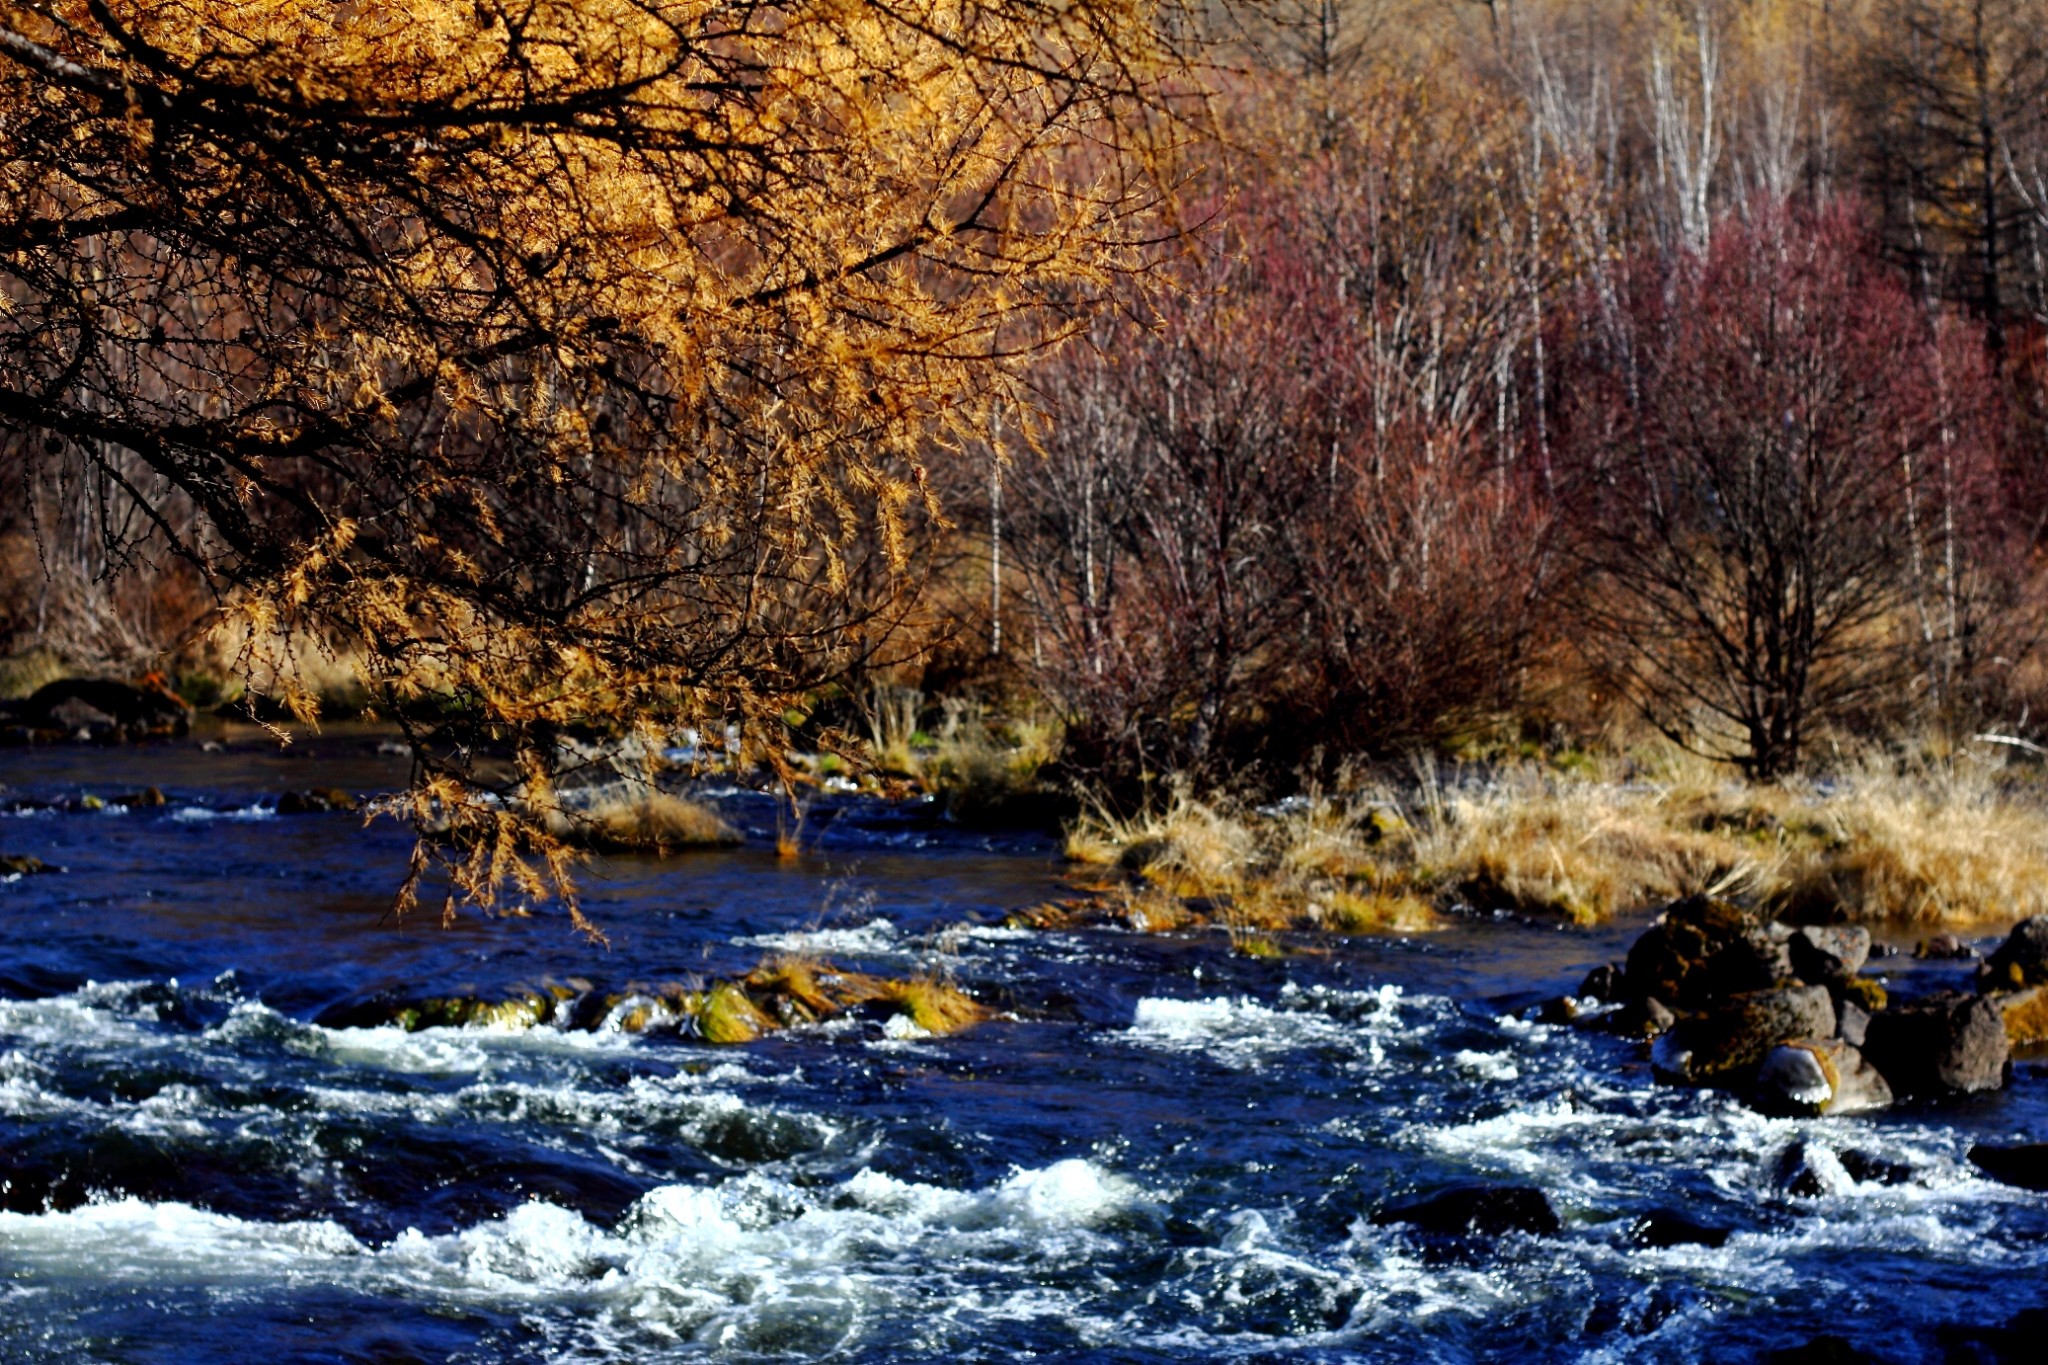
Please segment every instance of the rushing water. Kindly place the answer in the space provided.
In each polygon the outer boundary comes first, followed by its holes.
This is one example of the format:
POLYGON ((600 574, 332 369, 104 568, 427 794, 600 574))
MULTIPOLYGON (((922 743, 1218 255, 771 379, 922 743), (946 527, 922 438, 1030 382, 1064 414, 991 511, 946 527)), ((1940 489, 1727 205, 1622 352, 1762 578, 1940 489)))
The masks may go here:
MULTIPOLYGON (((1059 892, 1060 868, 1047 842, 953 831, 921 809, 846 803, 796 862, 777 861, 761 829, 746 850, 596 867, 587 904, 612 943, 588 947, 558 917, 383 920, 408 847, 400 831, 345 815, 277 816, 276 793, 313 784, 392 789, 404 770, 367 735, 338 732, 282 756, 264 744, 0 753, 1 797, 59 798, 161 785, 166 807, 0 815, 0 852, 35 854, 68 870, 0 884, 0 1357, 13 1361, 412 1361, 1414 1359, 1739 1360, 1832 1332, 1890 1359, 1994 1358, 1967 1337, 2048 1300, 2045 1198, 1982 1180, 1964 1158, 1972 1140, 2048 1140, 2048 1076, 2025 1060, 2005 1093, 1863 1120, 1767 1120, 1727 1097, 1658 1087, 1628 1044, 1520 1017, 1623 948, 1631 927, 1576 934, 1501 921, 1269 961, 1234 958, 1221 940, 1001 929, 1001 914, 1059 892), (323 1009, 383 989, 430 992, 572 976, 619 984, 741 971, 778 949, 896 974, 941 969, 1006 1014, 962 1037, 924 1040, 851 1019, 734 1048, 615 1033, 320 1027, 323 1009), (1565 1220, 1562 1233, 1446 1249, 1371 1220, 1389 1200, 1475 1179, 1541 1186, 1565 1220), (1632 1248, 1626 1229, 1651 1207, 1736 1229, 1724 1247, 1632 1248), (1787 1194, 1778 1167, 1800 1142, 1824 1192, 1787 1194)), ((732 792, 727 810, 741 825, 773 826, 766 802, 732 792)))

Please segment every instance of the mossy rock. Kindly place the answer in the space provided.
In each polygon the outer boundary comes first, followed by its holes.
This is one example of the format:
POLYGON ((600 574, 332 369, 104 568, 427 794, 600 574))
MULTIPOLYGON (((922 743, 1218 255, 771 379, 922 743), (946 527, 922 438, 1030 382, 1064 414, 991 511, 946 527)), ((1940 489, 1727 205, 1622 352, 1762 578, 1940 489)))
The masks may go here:
POLYGON ((1625 976, 1632 995, 1654 997, 1683 1009, 1700 1009, 1727 996, 1768 989, 1790 974, 1786 948, 1751 914, 1730 902, 1696 895, 1674 903, 1630 946, 1625 976))
POLYGON ((2015 1047, 2048 1042, 2048 986, 2032 986, 2020 991, 1992 993, 1990 997, 1999 1008, 2008 1040, 2015 1047))
POLYGON ((1985 989, 2016 989, 2038 985, 2048 985, 2048 916, 2036 916, 2017 925, 2006 940, 1986 960, 1981 970, 1985 989))
POLYGON ((1882 984, 1873 978, 1862 976, 1852 976, 1840 981, 1839 988, 1843 997, 1859 1004, 1866 1012, 1873 1014, 1885 1010, 1889 1002, 1888 992, 1882 984))
POLYGON ((696 1014, 697 1032, 705 1041, 717 1044, 733 1044, 749 1042, 776 1028, 775 1022, 752 1000, 741 986, 731 982, 720 982, 708 992, 696 1014))
POLYGON ((476 1001, 467 1021, 473 1026, 513 1029, 530 1029, 545 1022, 553 1010, 555 1001, 538 993, 527 993, 505 1000, 490 1002, 476 1001))
POLYGON ((429 998, 400 1006, 392 1013, 391 1022, 408 1033, 436 1027, 460 1027, 469 1021, 477 1002, 467 996, 429 998))
POLYGON ((942 1036, 960 1032, 988 1018, 988 1011, 965 992, 942 981, 922 979, 885 983, 879 998, 926 1033, 942 1036))

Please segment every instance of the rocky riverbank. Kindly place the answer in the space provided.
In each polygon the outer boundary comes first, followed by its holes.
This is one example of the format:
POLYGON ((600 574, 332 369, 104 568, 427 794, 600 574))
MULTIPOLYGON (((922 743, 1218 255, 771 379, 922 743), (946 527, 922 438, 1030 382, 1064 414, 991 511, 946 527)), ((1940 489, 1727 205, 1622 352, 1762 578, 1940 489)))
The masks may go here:
POLYGON ((1718 898, 1692 897, 1670 904, 1632 945, 1625 961, 1594 969, 1576 994, 1547 1005, 1545 1015, 1642 1041, 1658 1078, 1672 1084, 1716 1087, 1744 1095, 1761 1111, 1790 1117, 1874 1112, 1904 1100, 1925 1100, 1998 1089, 2007 1081, 2012 1048, 2048 1041, 2048 916, 2025 920, 1980 967, 1974 990, 1940 991, 1910 1000, 1893 1000, 1884 985, 1862 971, 1871 956, 1872 936, 1861 926, 1789 926, 1718 898))

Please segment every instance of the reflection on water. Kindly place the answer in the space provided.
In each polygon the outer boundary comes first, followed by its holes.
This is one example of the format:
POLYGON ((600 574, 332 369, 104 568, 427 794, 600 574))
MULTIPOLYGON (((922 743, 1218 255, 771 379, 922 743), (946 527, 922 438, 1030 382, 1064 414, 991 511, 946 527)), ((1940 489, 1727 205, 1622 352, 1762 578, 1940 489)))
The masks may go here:
POLYGON ((57 1361, 866 1359, 1740 1359, 1833 1332, 1891 1359, 1932 1359, 2047 1298, 2048 1215, 2039 1196, 1985 1182, 1963 1157, 1973 1139, 2048 1138, 2048 1083, 2032 1062, 2008 1090, 1941 1110, 1814 1122, 1764 1119, 1723 1096, 1658 1088, 1628 1045, 1517 1017, 1617 951, 1627 927, 1587 935, 1499 923, 1267 962, 1230 957, 1225 942, 1001 929, 1002 912, 1054 895, 1060 871, 1047 841, 953 831, 922 807, 837 806, 800 861, 772 856, 773 807, 743 791, 720 798, 753 846, 661 862, 616 859, 591 869, 588 904, 613 946, 588 948, 557 918, 466 919, 453 930, 382 919, 407 851, 402 831, 348 815, 275 815, 276 793, 315 785, 389 790, 405 773, 371 734, 339 730, 284 756, 261 744, 0 754, 1 798, 162 787, 163 808, 0 815, 0 852, 33 854, 68 871, 0 884, 0 1357, 57 1361), (906 1039, 854 1018, 732 1049, 601 1031, 321 1027, 324 1010, 381 991, 487 990, 540 979, 671 980, 739 971, 778 951, 893 972, 944 971, 1005 1015, 952 1040, 906 1039), (1560 1234, 1441 1248, 1371 1219, 1390 1198, 1476 1180, 1540 1186, 1564 1219, 1560 1234), (1653 1207, 1734 1232, 1722 1246, 1630 1247, 1631 1221, 1653 1207), (1820 1194, 1786 1194, 1778 1167, 1798 1143, 1820 1194))

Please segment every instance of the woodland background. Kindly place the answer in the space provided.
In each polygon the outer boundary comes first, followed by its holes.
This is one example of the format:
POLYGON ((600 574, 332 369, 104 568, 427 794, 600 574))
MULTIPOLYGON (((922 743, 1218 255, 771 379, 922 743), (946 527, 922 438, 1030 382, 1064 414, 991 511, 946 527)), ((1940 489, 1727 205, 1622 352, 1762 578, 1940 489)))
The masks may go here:
MULTIPOLYGON (((637 692, 614 675, 547 723, 629 723, 680 688, 697 716, 734 708, 819 734, 931 731, 972 707, 1000 728, 1046 730, 1044 776, 1135 799, 1170 777, 1267 795, 1406 749, 1565 752, 1645 725, 1760 778, 1796 771, 1831 735, 1900 736, 1939 747, 1988 731, 2027 741, 2043 708, 2041 552, 2048 516, 2048 6, 2038 0, 1281 0, 1131 20, 1196 34, 1147 88, 1148 141, 1078 137, 1036 168, 1009 230, 1054 238, 1031 204, 1124 204, 1085 223, 1142 223, 1020 305, 1008 295, 972 336, 1004 378, 983 404, 934 418, 903 370, 849 370, 846 402, 890 407, 894 436, 852 462, 867 471, 791 515, 833 531, 778 560, 778 616, 739 693, 699 665, 637 692), (1142 142, 1150 179, 1105 171, 1142 142)), ((249 685, 330 714, 505 684, 502 675, 375 658, 381 608, 292 614, 330 600, 305 571, 362 551, 295 530, 290 554, 218 550, 219 510, 116 440, 11 408, 0 443, 0 645, 17 692, 63 672, 166 673, 208 705, 249 685), (282 613, 235 615, 253 583, 296 575, 282 613)), ((414 581, 457 581, 461 538, 444 505, 407 524, 447 553, 408 561, 414 581)), ((598 464, 639 437, 586 409, 559 449, 598 464)), ((535 527, 600 525, 594 504, 554 502, 559 478, 523 506, 535 527)), ((555 324, 580 335, 619 307, 593 294, 555 324)), ((716 480, 682 469, 649 507, 702 495, 716 480)), ((36 284, 24 269, 9 286, 14 343, 36 284)), ((19 140, 37 96, 16 84, 7 136, 19 140)), ((855 442, 842 423, 814 432, 824 460, 855 442)), ((975 297, 921 285, 929 318, 975 297)), ((32 242, 16 178, 17 266, 32 242)), ((446 613, 425 637, 439 650, 462 632, 446 613)), ((530 192, 572 200, 568 181, 538 177, 530 192)), ((795 350, 809 384, 830 355, 795 350)), ((739 410, 734 430, 789 407, 739 410)), ((403 478, 443 478, 426 454, 403 478)))

